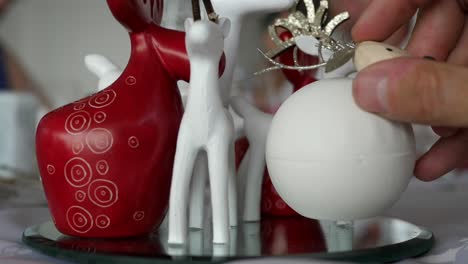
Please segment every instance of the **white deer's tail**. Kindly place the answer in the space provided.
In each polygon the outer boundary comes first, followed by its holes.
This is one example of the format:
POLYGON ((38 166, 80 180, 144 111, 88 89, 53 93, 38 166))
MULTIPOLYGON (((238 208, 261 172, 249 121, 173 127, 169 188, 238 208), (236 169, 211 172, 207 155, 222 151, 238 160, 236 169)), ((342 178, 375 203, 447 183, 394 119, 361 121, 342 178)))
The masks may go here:
POLYGON ((85 57, 85 64, 89 71, 96 75, 99 79, 98 90, 102 90, 108 87, 120 77, 122 70, 108 59, 101 55, 96 54, 92 54, 85 57))
POLYGON ((98 78, 102 78, 106 76, 109 72, 116 71, 120 71, 120 69, 107 58, 101 55, 95 54, 90 54, 85 57, 85 63, 89 71, 90 71, 95 74, 98 78))

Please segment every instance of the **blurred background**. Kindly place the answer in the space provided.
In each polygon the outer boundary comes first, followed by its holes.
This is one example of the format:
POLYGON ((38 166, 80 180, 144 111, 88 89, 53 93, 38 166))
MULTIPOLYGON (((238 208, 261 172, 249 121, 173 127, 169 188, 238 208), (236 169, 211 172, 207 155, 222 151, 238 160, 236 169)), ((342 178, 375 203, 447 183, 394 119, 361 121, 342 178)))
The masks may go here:
POLYGON ((115 22, 106 5, 106 1, 84 0, 77 1, 67 0, 43 0, 39 1, 23 0, 11 0, 10 6, 4 12, 0 25, 0 34, 2 43, 15 54, 27 73, 37 84, 35 88, 47 98, 52 107, 57 107, 95 91, 96 83, 96 77, 87 71, 83 62, 84 56, 90 53, 101 53, 113 59, 117 64, 124 66, 128 59, 130 49, 128 37, 122 26, 115 22))
MULTIPOLYGON (((125 66, 129 58, 130 48, 128 35, 122 26, 114 20, 107 6, 106 1, 86 0, 75 1, 69 0, 43 0, 39 1, 25 0, 0 0, 0 2, 10 2, 6 8, 2 9, 2 14, 0 22, 0 43, 18 59, 26 73, 34 82, 37 90, 48 100, 52 107, 57 107, 75 100, 95 91, 97 78, 88 72, 83 62, 85 55, 92 53, 96 53, 104 55, 121 67, 125 66)), ((242 58, 248 58, 249 62, 241 59, 243 64, 252 66, 248 69, 250 74, 258 70, 252 62, 252 58, 261 59, 254 47, 260 47, 261 42, 260 30, 266 31, 265 21, 266 20, 252 20, 243 32, 249 41, 242 46, 242 58)), ((182 30, 184 19, 192 15, 190 1, 182 0, 171 0, 165 2, 165 7, 163 25, 167 27, 182 30)))
MULTIPOLYGON (((125 29, 114 19, 107 6, 106 1, 86 0, 75 1, 69 0, 0 0, 0 122, 2 126, 0 133, 0 178, 8 179, 22 173, 35 175, 34 144, 34 130, 39 118, 49 111, 91 94, 97 91, 98 78, 87 70, 84 61, 86 55, 94 53, 106 56, 122 69, 126 66, 130 53, 129 37, 125 29)), ((266 74, 258 78, 253 78, 253 73, 263 67, 264 59, 258 54, 256 49, 265 47, 267 25, 275 16, 254 19, 248 18, 242 38, 248 40, 241 44, 240 61, 241 66, 236 74, 235 86, 236 94, 242 93, 267 110, 278 106, 292 91, 291 85, 285 81, 281 74, 266 74)), ((165 1, 163 23, 165 27, 182 30, 185 17, 192 17, 190 1, 182 0, 165 1)))

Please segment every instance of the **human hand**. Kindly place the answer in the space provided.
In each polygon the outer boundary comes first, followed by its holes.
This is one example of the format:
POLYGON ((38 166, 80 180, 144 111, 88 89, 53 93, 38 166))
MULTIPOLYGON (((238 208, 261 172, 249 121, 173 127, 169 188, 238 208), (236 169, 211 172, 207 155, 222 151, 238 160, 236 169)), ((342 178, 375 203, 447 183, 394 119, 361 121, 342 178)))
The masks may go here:
MULTIPOLYGON (((348 20, 339 26, 338 31, 340 31, 340 37, 344 40, 351 40, 352 36, 348 33, 351 32, 353 27, 372 1, 370 0, 330 0, 329 6, 332 17, 340 13, 344 12, 348 12, 350 16, 348 20)), ((410 26, 409 20, 401 25, 398 30, 396 30, 386 38, 384 42, 392 45, 399 46, 407 37, 410 26)))
POLYGON ((412 18, 419 8, 418 20, 408 46, 408 51, 415 57, 429 56, 445 63, 411 58, 405 58, 380 62, 365 69, 359 73, 354 83, 354 96, 359 106, 366 110, 394 120, 430 125, 441 138, 429 151, 418 160, 414 173, 419 179, 431 181, 464 164, 468 158, 468 87, 464 87, 468 82, 468 53, 466 49, 468 42, 468 28, 465 19, 468 4, 468 0, 391 0, 373 0, 352 29, 353 39, 358 42, 366 40, 385 40, 412 18))

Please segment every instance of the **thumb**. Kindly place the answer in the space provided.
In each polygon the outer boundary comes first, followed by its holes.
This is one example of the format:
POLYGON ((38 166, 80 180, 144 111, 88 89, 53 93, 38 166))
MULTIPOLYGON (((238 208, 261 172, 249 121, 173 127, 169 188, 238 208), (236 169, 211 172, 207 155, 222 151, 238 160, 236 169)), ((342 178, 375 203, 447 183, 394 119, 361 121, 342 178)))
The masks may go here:
POLYGON ((401 58, 380 62, 370 66, 361 71, 356 78, 353 85, 353 93, 356 103, 362 108, 367 111, 376 113, 382 116, 393 120, 438 126, 459 127, 468 127, 468 69, 448 64, 413 58, 401 58))

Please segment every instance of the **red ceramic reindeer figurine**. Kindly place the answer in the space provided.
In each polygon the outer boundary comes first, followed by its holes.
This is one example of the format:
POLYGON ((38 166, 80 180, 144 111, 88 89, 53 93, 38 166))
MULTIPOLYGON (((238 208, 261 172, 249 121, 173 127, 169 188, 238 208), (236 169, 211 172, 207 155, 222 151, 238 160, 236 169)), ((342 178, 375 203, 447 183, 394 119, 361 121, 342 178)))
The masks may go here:
POLYGON ((116 19, 129 30, 132 49, 129 64, 119 79, 108 88, 94 95, 65 106, 50 113, 41 120, 37 133, 37 156, 43 183, 56 227, 64 234, 82 237, 120 237, 141 235, 149 232, 162 221, 167 208, 177 136, 183 110, 181 99, 176 84, 178 80, 189 80, 190 70, 185 48, 185 34, 160 27, 164 0, 107 0, 109 6, 116 19))

